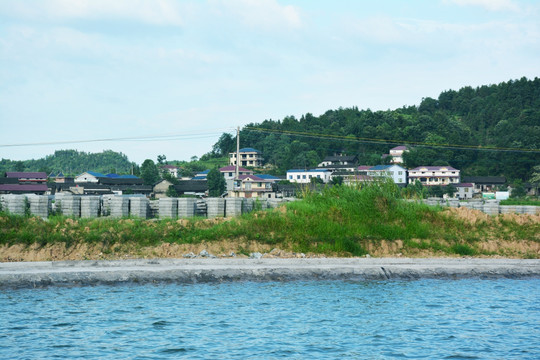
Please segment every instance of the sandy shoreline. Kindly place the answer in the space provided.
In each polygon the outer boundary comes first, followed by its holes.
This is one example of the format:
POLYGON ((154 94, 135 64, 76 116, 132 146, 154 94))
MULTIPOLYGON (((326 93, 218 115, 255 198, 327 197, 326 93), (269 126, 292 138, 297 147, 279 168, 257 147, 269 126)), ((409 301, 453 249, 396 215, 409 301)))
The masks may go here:
POLYGON ((72 286, 104 284, 169 282, 174 283, 198 283, 240 281, 283 281, 306 280, 376 280, 433 278, 450 279, 475 278, 510 278, 514 279, 533 278, 540 278, 540 260, 455 258, 333 258, 311 259, 231 259, 142 259, 138 260, 29 262, 0 263, 0 287, 16 287, 72 286))

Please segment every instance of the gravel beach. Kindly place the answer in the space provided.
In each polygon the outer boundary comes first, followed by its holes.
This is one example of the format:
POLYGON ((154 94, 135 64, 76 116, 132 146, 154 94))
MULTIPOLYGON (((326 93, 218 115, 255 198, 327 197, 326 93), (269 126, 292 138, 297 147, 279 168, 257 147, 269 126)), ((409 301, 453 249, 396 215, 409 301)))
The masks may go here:
POLYGON ((352 258, 286 259, 248 259, 228 258, 226 259, 151 259, 104 261, 73 261, 0 263, 0 287, 6 288, 57 286, 71 286, 130 283, 157 283, 161 282, 180 283, 199 283, 237 281, 284 281, 307 280, 376 280, 437 278, 446 279, 477 278, 509 278, 516 279, 540 277, 540 260, 457 258, 352 258))

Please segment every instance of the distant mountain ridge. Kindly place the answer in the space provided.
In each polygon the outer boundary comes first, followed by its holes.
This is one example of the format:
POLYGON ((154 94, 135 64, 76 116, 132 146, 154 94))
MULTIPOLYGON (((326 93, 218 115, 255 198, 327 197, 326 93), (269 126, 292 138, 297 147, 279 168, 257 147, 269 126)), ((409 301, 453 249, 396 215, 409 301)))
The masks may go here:
POLYGON ((58 150, 53 154, 37 160, 15 161, 4 159, 0 160, 0 173, 8 171, 43 171, 49 174, 52 172, 56 173, 61 172, 65 175, 77 175, 86 171, 93 171, 103 173, 131 174, 132 168, 137 165, 130 162, 127 156, 121 153, 110 150, 106 150, 98 153, 90 153, 74 150, 58 150))

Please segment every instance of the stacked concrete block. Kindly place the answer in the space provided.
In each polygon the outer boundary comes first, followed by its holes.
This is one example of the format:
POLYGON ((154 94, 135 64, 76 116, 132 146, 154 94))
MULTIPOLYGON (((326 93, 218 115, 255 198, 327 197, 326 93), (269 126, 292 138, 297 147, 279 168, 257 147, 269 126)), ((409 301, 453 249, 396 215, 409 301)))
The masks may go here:
POLYGON ((61 198, 60 203, 60 210, 62 215, 67 216, 80 217, 80 204, 81 200, 79 196, 73 196, 69 195, 71 196, 65 196, 61 198))
POLYGON ((49 200, 48 196, 28 196, 28 200, 30 207, 30 214, 36 216, 42 217, 43 218, 47 218, 49 214, 49 200))
POLYGON ((496 200, 487 200, 483 208, 484 213, 488 214, 489 215, 498 215, 499 213, 499 202, 496 200))
POLYGON ((246 213, 252 212, 254 210, 254 206, 255 202, 254 199, 250 198, 249 199, 245 199, 244 205, 244 209, 243 212, 246 213))
POLYGON ((11 214, 16 215, 26 215, 26 208, 27 204, 25 195, 15 195, 11 194, 4 196, 4 203, 2 207, 4 211, 6 211, 11 214))
POLYGON ((272 199, 268 199, 267 202, 269 208, 276 208, 281 205, 284 201, 281 199, 276 198, 272 199))
POLYGON ((100 212, 101 204, 101 200, 99 196, 85 196, 81 198, 81 218, 95 218, 99 216, 100 212))
POLYGON ((538 213, 539 213, 539 207, 535 206, 530 206, 531 205, 527 206, 522 206, 522 213, 525 214, 534 215, 538 213))
POLYGON ((178 216, 178 199, 176 198, 160 198, 159 201, 159 218, 177 218, 178 216))
POLYGON ((453 199, 449 199, 448 198, 447 203, 449 207, 453 207, 455 208, 459 207, 459 199, 455 199, 451 198, 453 199))
POLYGON ((505 205, 507 206, 500 206, 500 213, 502 214, 521 213, 523 208, 515 206, 511 206, 505 205))
POLYGON ((244 198, 226 198, 225 201, 225 216, 228 217, 240 216, 242 214, 242 210, 244 201, 244 198))
POLYGON ((196 202, 196 208, 195 212, 196 216, 205 217, 207 216, 207 205, 206 201, 202 199, 198 199, 196 202))
POLYGON ((194 198, 182 198, 178 199, 178 217, 185 218, 190 218, 195 216, 196 208, 196 201, 198 201, 194 198))
POLYGON ((129 197, 130 211, 130 215, 134 217, 144 218, 145 220, 148 216, 149 210, 149 201, 147 198, 143 197, 131 197, 130 199, 129 197))
POLYGON ((159 200, 149 200, 148 205, 148 217, 151 218, 157 218, 159 214, 159 200))
POLYGON ((225 215, 225 199, 221 198, 208 198, 207 200, 206 198, 207 210, 207 214, 208 218, 224 217, 225 215))
POLYGON ((424 202, 428 205, 433 206, 437 206, 441 204, 441 199, 436 197, 430 197, 424 202))
POLYGON ((110 199, 110 216, 118 218, 123 217, 128 217, 129 215, 129 198, 121 196, 116 196, 110 199))

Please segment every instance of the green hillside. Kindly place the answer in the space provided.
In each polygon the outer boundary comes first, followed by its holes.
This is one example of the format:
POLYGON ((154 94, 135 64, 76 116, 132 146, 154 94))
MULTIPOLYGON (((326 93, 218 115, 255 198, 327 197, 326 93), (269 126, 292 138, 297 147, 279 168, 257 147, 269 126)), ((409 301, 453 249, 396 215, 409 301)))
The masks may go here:
POLYGON ((53 154, 37 160, 15 161, 4 159, 0 160, 0 173, 8 171, 43 171, 47 173, 61 171, 66 175, 77 175, 88 170, 107 173, 129 174, 135 164, 131 163, 124 154, 108 150, 98 153, 90 153, 73 150, 58 150, 53 154))
MULTIPOLYGON (((520 151, 515 149, 540 149, 540 79, 529 80, 524 78, 494 85, 487 85, 476 88, 465 87, 457 91, 449 90, 441 93, 437 99, 424 98, 419 105, 384 111, 360 110, 356 107, 330 110, 319 116, 308 113, 297 119, 291 115, 281 120, 266 120, 261 123, 252 123, 241 129, 241 147, 253 147, 262 151, 267 163, 277 166, 276 173, 284 173, 287 169, 313 167, 326 156, 343 151, 349 154, 358 154, 363 165, 381 164, 381 154, 388 153, 389 149, 400 144, 414 145, 413 149, 406 158, 406 166, 410 168, 422 165, 450 165, 462 170, 462 176, 505 176, 509 179, 529 180, 534 165, 540 164, 540 153, 536 151, 520 151)), ((215 145, 211 154, 220 155, 233 150, 230 135, 224 134, 215 145)))

